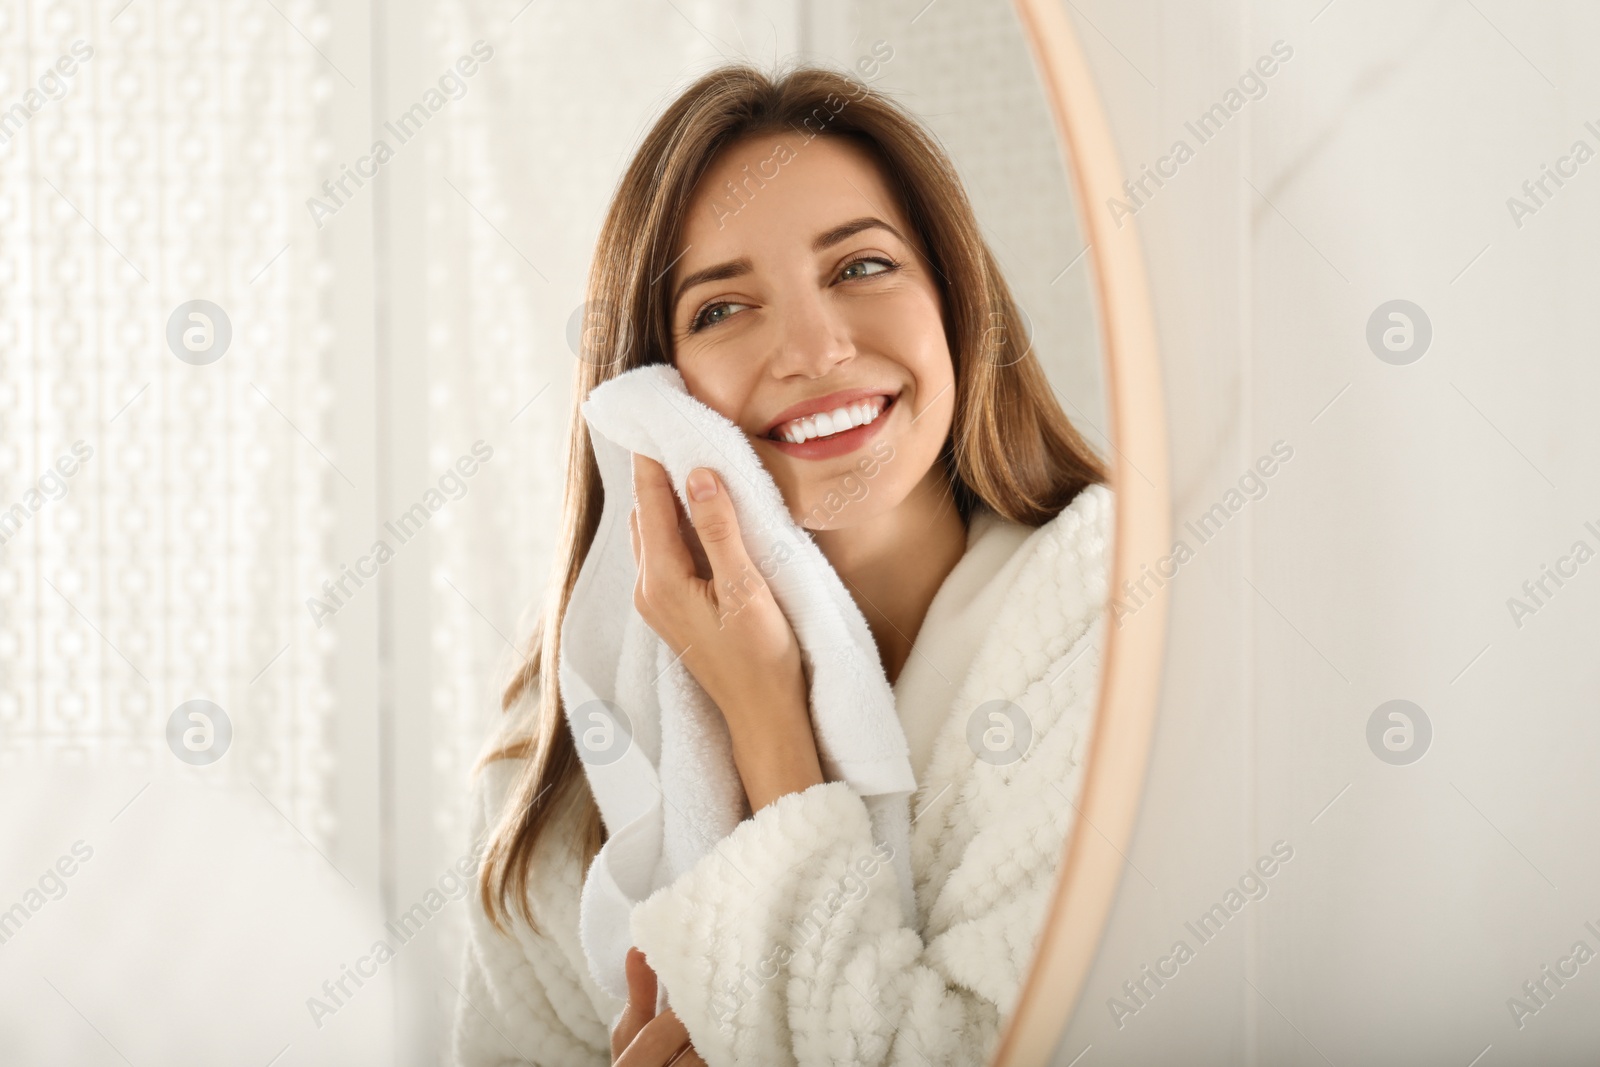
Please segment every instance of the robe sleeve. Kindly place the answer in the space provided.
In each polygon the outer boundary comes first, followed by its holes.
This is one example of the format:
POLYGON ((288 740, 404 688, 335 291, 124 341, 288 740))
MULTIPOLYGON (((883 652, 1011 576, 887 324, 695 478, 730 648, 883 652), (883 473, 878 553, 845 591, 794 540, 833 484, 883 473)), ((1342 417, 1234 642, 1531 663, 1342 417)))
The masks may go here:
MULTIPOLYGON (((453 1062, 462 1067, 505 1067, 510 1064, 543 1067, 602 1067, 611 1063, 609 1027, 586 992, 588 975, 577 970, 583 963, 576 938, 577 865, 541 843, 538 858, 530 875, 530 893, 540 930, 534 932, 519 915, 511 917, 508 934, 492 926, 474 886, 466 898, 467 936, 462 958, 452 1036, 453 1062)), ((481 840, 490 815, 522 761, 504 760, 485 766, 475 785, 470 841, 481 840)))

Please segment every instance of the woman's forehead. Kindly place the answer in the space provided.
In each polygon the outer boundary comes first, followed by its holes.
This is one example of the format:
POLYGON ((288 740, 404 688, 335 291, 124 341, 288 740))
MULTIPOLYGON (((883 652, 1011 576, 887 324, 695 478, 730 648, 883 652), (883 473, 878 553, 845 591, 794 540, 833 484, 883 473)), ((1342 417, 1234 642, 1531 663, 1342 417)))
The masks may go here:
POLYGON ((723 149, 704 173, 691 197, 674 254, 673 282, 708 265, 742 257, 758 260, 763 252, 807 251, 816 238, 847 221, 865 216, 881 218, 907 237, 906 220, 876 158, 862 147, 840 137, 819 136, 808 141, 791 131, 746 137, 723 149))

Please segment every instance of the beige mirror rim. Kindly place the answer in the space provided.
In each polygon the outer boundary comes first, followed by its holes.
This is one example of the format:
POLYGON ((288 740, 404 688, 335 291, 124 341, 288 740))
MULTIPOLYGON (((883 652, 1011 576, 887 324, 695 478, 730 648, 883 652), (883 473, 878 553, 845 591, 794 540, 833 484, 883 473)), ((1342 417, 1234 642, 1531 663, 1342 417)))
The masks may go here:
POLYGON ((1119 886, 1141 798, 1159 693, 1167 607, 1165 586, 1119 626, 1111 607, 1124 580, 1137 578, 1137 564, 1167 554, 1171 532, 1165 416, 1158 350, 1145 267, 1132 217, 1115 224, 1099 206, 1121 195, 1122 169, 1101 102, 1061 0, 1013 0, 1049 102, 1073 184, 1073 194, 1088 252, 1101 328, 1115 495, 1115 531, 1101 685, 1076 819, 1068 836, 1052 903, 1043 923, 1034 959, 992 1061, 995 1067, 1018 1067, 1049 1062, 1076 1008, 1119 886))

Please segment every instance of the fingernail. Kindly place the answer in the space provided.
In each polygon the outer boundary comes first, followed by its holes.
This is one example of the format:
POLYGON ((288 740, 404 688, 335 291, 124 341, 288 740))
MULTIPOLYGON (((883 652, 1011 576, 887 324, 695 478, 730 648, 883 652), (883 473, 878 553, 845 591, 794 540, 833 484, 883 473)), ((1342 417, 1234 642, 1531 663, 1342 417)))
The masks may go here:
POLYGON ((698 501, 704 501, 717 493, 716 479, 708 468, 701 467, 693 470, 688 477, 688 486, 691 497, 698 501))

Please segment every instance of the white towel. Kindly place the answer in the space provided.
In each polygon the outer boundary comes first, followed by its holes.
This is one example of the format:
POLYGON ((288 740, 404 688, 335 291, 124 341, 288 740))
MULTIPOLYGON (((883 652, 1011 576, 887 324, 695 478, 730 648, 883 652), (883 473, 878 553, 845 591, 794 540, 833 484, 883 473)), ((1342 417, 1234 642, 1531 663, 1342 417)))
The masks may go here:
POLYGON ((564 706, 609 837, 586 876, 580 903, 580 938, 595 982, 617 999, 627 999, 624 963, 631 942, 629 916, 632 906, 685 872, 740 823, 746 806, 725 722, 719 710, 632 605, 636 574, 627 519, 633 505, 631 452, 660 461, 687 513, 686 478, 698 465, 716 470, 732 499, 746 549, 794 629, 810 679, 810 711, 824 777, 849 783, 867 805, 876 840, 892 845, 904 921, 916 921, 909 858, 909 798, 916 785, 895 701, 866 620, 810 534, 792 519, 775 484, 740 427, 690 396, 679 372, 668 364, 653 364, 627 371, 595 388, 582 406, 604 485, 604 505, 595 540, 580 571, 561 629, 559 677, 564 706))

